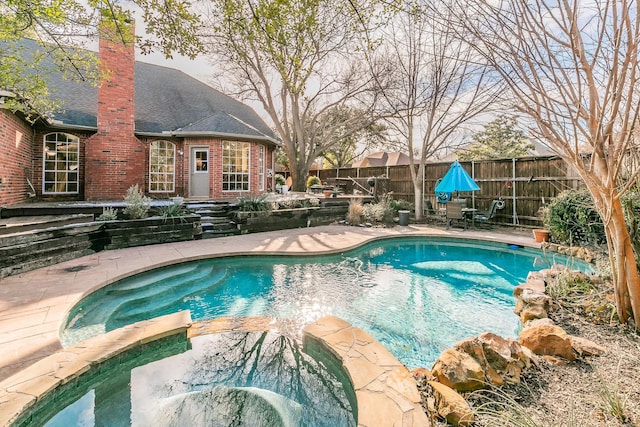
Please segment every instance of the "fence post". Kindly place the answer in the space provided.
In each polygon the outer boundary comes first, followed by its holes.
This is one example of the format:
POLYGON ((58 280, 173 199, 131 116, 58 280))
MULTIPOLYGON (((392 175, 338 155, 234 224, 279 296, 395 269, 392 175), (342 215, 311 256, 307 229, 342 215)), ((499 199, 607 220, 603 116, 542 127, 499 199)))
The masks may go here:
POLYGON ((517 202, 516 179, 516 160, 514 157, 512 160, 512 198, 513 202, 512 215, 512 224, 516 226, 519 222, 517 216, 517 202))
MULTIPOLYGON (((475 164, 474 160, 471 161, 472 171, 472 179, 475 183, 475 164)), ((475 191, 472 191, 472 208, 476 209, 475 208, 475 191)))
MULTIPOLYGON (((422 212, 424 215, 425 209, 425 184, 426 168, 424 164, 422 166, 422 173, 421 192, 422 192, 421 197, 422 195, 421 202, 422 212)), ((415 196, 414 198, 414 205, 415 203, 415 196)))

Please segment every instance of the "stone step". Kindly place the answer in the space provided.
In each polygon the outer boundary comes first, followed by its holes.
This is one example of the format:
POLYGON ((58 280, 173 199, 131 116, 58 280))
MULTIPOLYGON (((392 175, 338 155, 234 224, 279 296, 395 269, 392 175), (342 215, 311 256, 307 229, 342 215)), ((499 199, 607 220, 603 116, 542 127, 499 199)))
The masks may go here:
POLYGON ((203 232, 200 238, 205 239, 221 237, 232 236, 241 234, 241 231, 237 229, 232 229, 228 230, 203 230, 203 232))
POLYGON ((229 212, 225 210, 197 210, 193 212, 199 215, 202 217, 227 217, 229 216, 229 212))

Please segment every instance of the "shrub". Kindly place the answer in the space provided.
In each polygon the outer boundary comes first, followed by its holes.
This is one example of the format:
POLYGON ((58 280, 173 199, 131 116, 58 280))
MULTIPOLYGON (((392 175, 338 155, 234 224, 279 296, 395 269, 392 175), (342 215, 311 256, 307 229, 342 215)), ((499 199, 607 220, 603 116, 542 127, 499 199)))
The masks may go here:
POLYGON ((184 216, 186 212, 182 205, 181 201, 175 201, 169 205, 163 205, 158 208, 159 215, 166 219, 175 217, 184 216))
POLYGON ((306 199, 309 207, 319 207, 320 205, 320 199, 315 197, 310 197, 312 198, 306 199))
POLYGON ((554 199, 546 209, 543 220, 554 240, 559 243, 579 246, 600 245, 606 243, 606 238, 602 221, 594 206, 590 193, 586 190, 564 192, 554 199))
POLYGON ((405 210, 412 211, 414 210, 414 206, 412 203, 402 199, 401 200, 397 200, 391 199, 390 202, 390 206, 394 213, 395 215, 400 210, 405 210))
POLYGON ((280 174, 276 174, 274 177, 276 185, 286 185, 286 180, 284 176, 280 174))
POLYGON ((116 209, 112 207, 103 207, 103 210, 101 215, 96 218, 96 221, 108 221, 117 220, 118 213, 117 209, 116 209))
POLYGON ((378 202, 369 204, 363 206, 363 215, 366 220, 373 222, 378 222, 386 224, 392 223, 395 212, 392 207, 391 200, 392 202, 391 194, 388 193, 382 196, 381 196, 378 202))
POLYGON ((246 212, 251 212, 268 211, 272 210, 272 204, 266 200, 268 196, 265 194, 255 196, 243 196, 238 199, 238 210, 246 212))
POLYGON ((348 211, 347 213, 346 220, 349 224, 356 225, 360 224, 363 214, 363 205, 361 199, 351 199, 349 205, 348 211))
POLYGON ((124 198, 125 206, 123 213, 131 219, 139 219, 146 218, 149 212, 151 199, 145 196, 139 188, 137 184, 135 184, 128 189, 124 198))
POLYGON ((321 185, 321 181, 319 177, 315 176, 309 176, 306 183, 306 187, 309 188, 314 185, 321 185))
POLYGON ((293 209, 298 207, 301 205, 300 201, 290 198, 286 198, 288 199, 281 200, 280 199, 279 204, 282 209, 293 209))

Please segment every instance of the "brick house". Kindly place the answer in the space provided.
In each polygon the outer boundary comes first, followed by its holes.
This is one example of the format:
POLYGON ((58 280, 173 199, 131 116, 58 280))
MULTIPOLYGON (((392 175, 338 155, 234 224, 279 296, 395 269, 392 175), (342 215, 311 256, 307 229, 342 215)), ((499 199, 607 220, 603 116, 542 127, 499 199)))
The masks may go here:
MULTIPOLYGON (((275 135, 252 109, 178 70, 135 61, 133 43, 113 42, 103 30, 99 45, 100 63, 108 70, 108 78, 97 87, 88 82, 80 83, 62 79, 61 75, 50 75, 50 93, 62 102, 63 110, 56 112, 51 118, 41 117, 32 124, 2 106, 2 97, 11 94, 0 91, 0 206, 8 206, 33 200, 48 201, 77 200, 121 200, 129 187, 137 183, 150 197, 161 198, 180 196, 191 199, 221 199, 265 192, 273 186, 270 178, 274 163, 273 151, 278 144, 275 135)), ((27 47, 38 48, 36 42, 25 40, 27 47)))

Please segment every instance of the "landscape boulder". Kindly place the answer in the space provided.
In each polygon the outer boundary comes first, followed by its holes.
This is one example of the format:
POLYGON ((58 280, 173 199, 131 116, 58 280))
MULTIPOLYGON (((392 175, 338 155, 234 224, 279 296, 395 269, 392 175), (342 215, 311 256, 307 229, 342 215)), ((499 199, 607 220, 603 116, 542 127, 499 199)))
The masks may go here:
POLYGON ((585 338, 573 336, 569 336, 572 348, 581 356, 597 356, 602 354, 605 352, 605 348, 592 341, 585 338))
POLYGON ((454 349, 446 349, 438 358, 432 367, 431 371, 435 378, 441 383, 455 390, 463 392, 484 388, 485 373, 481 365, 472 357, 468 354, 454 349))
POLYGON ((569 336, 563 329, 555 325, 540 325, 523 329, 519 335, 519 342, 524 346, 528 348, 538 355, 558 356, 571 361, 575 360, 575 357, 569 336))
POLYGON ((446 421, 454 426, 471 426, 474 422, 474 417, 472 409, 463 397, 454 390, 444 384, 430 380, 429 384, 432 388, 435 401, 435 408, 439 415, 446 419, 446 421))

